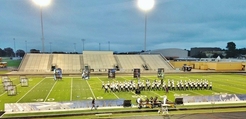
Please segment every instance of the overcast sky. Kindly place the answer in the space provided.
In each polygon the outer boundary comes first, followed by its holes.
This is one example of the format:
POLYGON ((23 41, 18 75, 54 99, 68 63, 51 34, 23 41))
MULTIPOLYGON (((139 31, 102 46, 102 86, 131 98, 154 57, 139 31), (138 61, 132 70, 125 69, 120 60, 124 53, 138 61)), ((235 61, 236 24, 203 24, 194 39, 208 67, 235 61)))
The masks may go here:
MULTIPOLYGON (((49 52, 51 47, 51 51, 58 51, 73 52, 75 49, 78 53, 82 51, 83 44, 81 39, 85 39, 84 46, 84 50, 109 50, 109 46, 112 51, 124 52, 129 51, 140 51, 144 49, 144 43, 145 13, 137 5, 137 0, 52 0, 51 4, 43 8, 43 20, 45 44, 45 51, 49 52)), ((218 47, 225 49, 227 42, 231 41, 235 43, 237 48, 242 48, 246 47, 246 0, 155 0, 154 8, 147 13, 147 50, 151 50, 169 48, 174 48, 189 49, 192 47, 218 47)), ((10 47, 14 48, 14 40, 16 45, 16 49, 23 49, 25 52, 27 44, 27 50, 34 49, 42 50, 40 14, 40 7, 34 4, 32 0, 0 0, 0 48, 10 47)))

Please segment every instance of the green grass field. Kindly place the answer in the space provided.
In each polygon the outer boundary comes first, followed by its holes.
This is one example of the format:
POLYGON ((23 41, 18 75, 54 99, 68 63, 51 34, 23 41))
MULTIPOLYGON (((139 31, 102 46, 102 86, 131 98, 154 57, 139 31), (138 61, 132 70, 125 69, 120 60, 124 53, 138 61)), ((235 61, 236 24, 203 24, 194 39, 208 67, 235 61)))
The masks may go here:
MULTIPOLYGON (((118 81, 133 80, 137 81, 138 80, 131 77, 133 76, 117 76, 116 74, 117 78, 115 79, 109 79, 105 76, 93 76, 88 80, 83 80, 79 77, 72 77, 64 76, 62 81, 54 81, 52 76, 48 77, 30 76, 26 76, 29 80, 29 87, 21 87, 19 77, 15 76, 8 77, 13 81, 13 84, 17 86, 17 96, 8 96, 4 89, 2 84, 0 84, 0 110, 4 110, 4 103, 11 103, 34 102, 44 102, 57 101, 55 102, 64 101, 87 100, 91 100, 91 98, 95 98, 99 100, 102 99, 106 100, 107 99, 123 99, 132 100, 132 103, 135 103, 136 98, 134 92, 115 92, 105 93, 102 87, 102 82, 113 81, 117 80, 118 81)), ((212 95, 216 93, 241 94, 246 94, 246 88, 245 90, 246 82, 246 76, 241 74, 207 74, 204 73, 200 74, 166 74, 165 80, 170 79, 178 80, 199 79, 206 79, 210 82, 213 82, 213 90, 197 90, 175 91, 170 91, 167 95, 169 100, 174 101, 175 97, 173 96, 179 94, 197 95, 201 96, 202 95, 212 95)), ((144 95, 148 97, 152 97, 157 96, 159 97, 164 95, 166 93, 163 91, 141 91, 141 95, 144 95)), ((158 78, 154 75, 149 75, 145 77, 143 73, 141 79, 142 80, 148 79, 152 81, 158 78)))
POLYGON ((15 60, 10 59, 10 57, 2 57, 2 62, 7 62, 7 66, 10 67, 17 67, 15 68, 19 67, 20 64, 22 60, 21 59, 15 60))

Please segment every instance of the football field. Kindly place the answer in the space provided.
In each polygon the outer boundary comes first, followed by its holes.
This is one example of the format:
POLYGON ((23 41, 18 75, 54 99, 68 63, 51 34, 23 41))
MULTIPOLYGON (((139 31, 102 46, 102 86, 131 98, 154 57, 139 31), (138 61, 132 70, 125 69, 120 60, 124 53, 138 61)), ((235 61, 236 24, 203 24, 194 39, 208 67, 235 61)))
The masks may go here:
MULTIPOLYGON (((127 82, 131 81, 136 82, 139 80, 133 78, 133 76, 129 75, 124 75, 118 76, 114 79, 110 79, 106 76, 91 76, 89 80, 84 80, 77 76, 64 76, 62 80, 58 81, 54 81, 52 76, 47 77, 39 76, 30 76, 26 75, 29 81, 29 87, 21 87, 20 81, 18 76, 9 76, 14 85, 16 85, 17 89, 17 95, 13 96, 8 96, 7 92, 4 89, 3 84, 0 84, 0 110, 4 110, 4 103, 12 103, 35 102, 54 102, 69 101, 86 100, 90 100, 94 98, 98 100, 119 99, 131 100, 134 105, 137 97, 134 91, 106 92, 102 87, 102 83, 113 82, 127 82)), ((221 93, 234 94, 246 94, 246 76, 242 74, 216 74, 202 73, 200 74, 166 74, 164 81, 171 80, 178 81, 183 80, 181 81, 190 80, 205 79, 213 83, 213 90, 176 90, 174 91, 170 90, 168 94, 164 90, 150 91, 141 91, 140 96, 147 97, 160 97, 167 94, 169 100, 174 101, 176 95, 181 95, 198 96, 209 95, 213 95, 221 93)), ((147 78, 152 82, 155 80, 159 80, 156 75, 146 75, 142 74, 140 80, 144 82, 147 78)))

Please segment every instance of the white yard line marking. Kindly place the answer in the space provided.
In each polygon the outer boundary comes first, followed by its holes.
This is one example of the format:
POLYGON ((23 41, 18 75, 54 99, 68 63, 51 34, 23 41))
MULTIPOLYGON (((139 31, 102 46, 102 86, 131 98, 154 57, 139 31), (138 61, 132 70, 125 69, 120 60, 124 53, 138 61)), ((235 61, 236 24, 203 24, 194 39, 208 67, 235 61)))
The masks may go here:
POLYGON ((72 91, 73 85, 73 78, 71 78, 71 88, 70 97, 70 101, 72 101, 72 93, 73 89, 72 91))
POLYGON ((95 100, 96 98, 92 90, 92 89, 89 84, 87 80, 86 79, 87 84, 89 87, 94 98, 95 100))
MULTIPOLYGON (((17 79, 18 78, 12 78, 14 79, 10 79, 10 81, 13 81, 17 79)), ((4 83, 0 84, 0 86, 4 85, 2 84, 4 83)))
MULTIPOLYGON (((203 96, 203 94, 196 92, 192 90, 187 90, 190 92, 203 96)), ((197 91, 197 90, 196 89, 196 91, 197 91)))
POLYGON ((53 89, 57 82, 57 80, 53 85, 46 97, 44 101, 45 103, 46 101, 53 89))
POLYGON ((155 92, 151 91, 153 93, 159 96, 161 96, 161 95, 155 92))
POLYGON ((44 78, 32 88, 25 94, 15 103, 17 103, 22 99, 30 92, 39 84, 45 79, 47 78, 44 78))
POLYGON ((6 91, 0 95, 0 97, 6 93, 8 92, 6 91))
MULTIPOLYGON (((114 93, 113 93, 115 96, 116 97, 119 99, 121 99, 114 93)), ((103 82, 98 76, 97 79, 98 79, 102 82, 103 82)))
MULTIPOLYGON (((6 91, 0 95, 0 97, 6 93, 8 92, 6 91)), ((20 84, 17 85, 17 86, 18 87, 20 84)))
MULTIPOLYGON (((120 99, 119 96, 118 96, 114 93, 113 93, 116 98, 120 99)), ((97 79, 101 81, 102 82, 103 82, 98 76, 97 79)))
POLYGON ((120 99, 114 92, 113 94, 119 99, 120 99))
POLYGON ((225 93, 233 92, 230 90, 228 90, 224 88, 214 87, 212 88, 217 88, 221 90, 228 91, 225 93))
POLYGON ((102 82, 103 82, 98 76, 97 79, 98 79, 102 82))

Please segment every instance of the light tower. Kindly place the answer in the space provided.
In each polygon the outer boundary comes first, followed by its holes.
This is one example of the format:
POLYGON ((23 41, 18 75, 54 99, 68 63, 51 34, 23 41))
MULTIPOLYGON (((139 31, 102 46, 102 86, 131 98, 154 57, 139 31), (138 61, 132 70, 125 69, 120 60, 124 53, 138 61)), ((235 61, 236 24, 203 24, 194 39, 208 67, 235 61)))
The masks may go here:
POLYGON ((155 1, 153 0, 138 0, 138 7, 141 9, 145 12, 145 28, 144 43, 144 51, 146 51, 146 39, 147 25, 147 12, 152 9, 155 3, 155 1))
POLYGON ((33 2, 40 6, 40 11, 41 25, 41 30, 42 38, 41 36, 42 44, 42 52, 45 52, 44 39, 43 23, 42 10, 43 7, 49 5, 51 1, 52 0, 33 0, 33 2))

